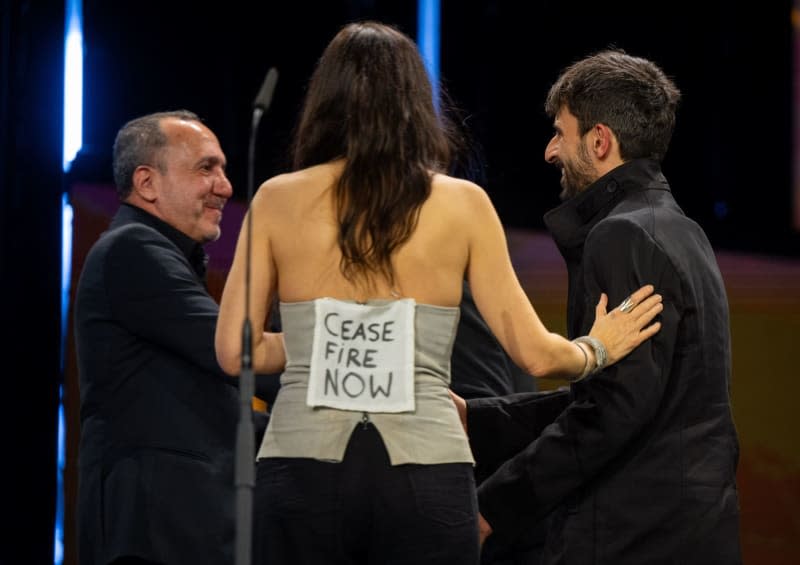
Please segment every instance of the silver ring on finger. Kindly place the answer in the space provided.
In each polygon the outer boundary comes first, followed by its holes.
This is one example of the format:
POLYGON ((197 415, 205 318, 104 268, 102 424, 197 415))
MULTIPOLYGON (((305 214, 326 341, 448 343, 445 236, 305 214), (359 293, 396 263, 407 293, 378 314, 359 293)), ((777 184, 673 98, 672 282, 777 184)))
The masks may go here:
POLYGON ((620 312, 627 313, 631 311, 635 306, 635 305, 630 295, 620 304, 619 309, 620 312))

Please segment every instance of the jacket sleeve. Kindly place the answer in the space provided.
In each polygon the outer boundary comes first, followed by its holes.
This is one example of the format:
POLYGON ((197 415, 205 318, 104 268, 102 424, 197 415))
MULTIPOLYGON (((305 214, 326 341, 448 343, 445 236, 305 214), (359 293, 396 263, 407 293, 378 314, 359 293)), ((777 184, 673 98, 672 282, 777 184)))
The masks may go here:
POLYGON ((229 379, 218 366, 214 346, 214 336, 219 307, 200 281, 186 258, 172 242, 151 228, 136 224, 119 231, 107 255, 104 268, 109 295, 108 299, 115 317, 129 332, 181 357, 205 371, 219 374, 222 378, 229 379))
POLYGON ((655 414, 666 388, 680 315, 680 284, 676 273, 649 234, 632 222, 607 220, 597 225, 586 241, 582 274, 586 288, 585 303, 577 307, 586 315, 580 325, 586 333, 593 322, 595 305, 601 292, 609 294, 609 309, 644 284, 651 282, 664 297, 664 310, 660 316, 662 328, 658 334, 644 343, 618 363, 571 386, 572 401, 553 423, 519 453, 507 461, 478 488, 480 511, 496 532, 513 533, 544 517, 557 505, 580 489, 591 488, 591 483, 614 462, 621 465, 655 414))
POLYGON ((467 400, 467 426, 470 444, 476 463, 475 474, 478 484, 495 471, 501 464, 519 452, 538 437, 544 428, 551 424, 568 404, 570 396, 567 389, 553 391, 509 394, 505 396, 471 399, 467 400))

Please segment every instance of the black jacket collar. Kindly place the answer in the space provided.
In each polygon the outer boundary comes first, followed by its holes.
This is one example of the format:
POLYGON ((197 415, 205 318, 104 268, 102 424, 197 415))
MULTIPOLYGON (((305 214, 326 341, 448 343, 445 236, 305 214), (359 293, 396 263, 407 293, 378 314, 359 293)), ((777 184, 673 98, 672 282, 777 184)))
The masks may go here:
POLYGON ((579 194, 546 213, 544 217, 544 222, 559 247, 563 249, 581 246, 589 232, 596 223, 606 217, 614 206, 632 192, 647 190, 670 190, 668 183, 662 172, 658 162, 651 159, 636 159, 624 163, 605 174, 579 194))
POLYGON ((142 223, 151 227, 159 232, 175 244, 186 257, 201 279, 205 277, 208 258, 201 244, 169 224, 136 206, 123 202, 112 220, 109 230, 134 222, 142 223))

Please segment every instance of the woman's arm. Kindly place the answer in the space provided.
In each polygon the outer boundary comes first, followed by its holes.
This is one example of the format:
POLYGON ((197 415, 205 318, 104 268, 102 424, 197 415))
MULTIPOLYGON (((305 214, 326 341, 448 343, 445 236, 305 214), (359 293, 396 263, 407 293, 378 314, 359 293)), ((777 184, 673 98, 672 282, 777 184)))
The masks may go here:
MULTIPOLYGON (((468 235, 469 255, 467 275, 477 307, 500 343, 518 365, 529 373, 538 377, 554 377, 572 380, 586 374, 586 369, 594 369, 597 361, 592 347, 573 342, 545 327, 521 286, 511 263, 504 230, 488 195, 477 185, 466 183, 464 203, 469 220, 465 222, 464 229, 468 235)), ((608 355, 607 364, 613 364, 659 330, 660 323, 650 323, 662 309, 660 295, 653 294, 654 288, 647 284, 631 296, 636 307, 625 314, 616 309, 606 313, 606 296, 602 296, 596 310, 596 321, 590 333, 604 345, 608 355)))
POLYGON ((282 370, 286 362, 282 333, 266 332, 267 316, 277 288, 277 273, 271 251, 269 235, 268 183, 265 183, 257 192, 244 219, 238 238, 233 260, 222 295, 215 337, 215 347, 218 362, 224 371, 231 375, 239 375, 242 365, 243 333, 246 307, 252 331, 252 369, 259 373, 275 373, 282 370), (245 287, 250 287, 249 304, 245 303, 245 287), (252 227, 252 235, 248 243, 249 227, 252 227))

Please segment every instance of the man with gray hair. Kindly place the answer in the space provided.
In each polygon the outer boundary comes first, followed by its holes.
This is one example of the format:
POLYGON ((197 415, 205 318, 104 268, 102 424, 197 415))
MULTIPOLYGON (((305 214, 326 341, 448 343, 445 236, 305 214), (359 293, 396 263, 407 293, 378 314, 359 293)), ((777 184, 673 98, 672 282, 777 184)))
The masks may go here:
POLYGON ((107 231, 101 235, 88 254, 76 292, 75 325, 81 404, 78 504, 78 549, 80 565, 131 564, 232 563, 235 531, 234 450, 240 400, 235 381, 219 369, 213 345, 219 307, 205 287, 206 256, 202 244, 218 239, 223 208, 233 191, 225 172, 226 158, 214 133, 193 113, 181 110, 148 115, 130 121, 118 132, 113 151, 114 177, 121 204, 107 231))

